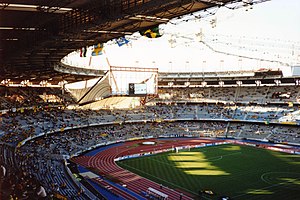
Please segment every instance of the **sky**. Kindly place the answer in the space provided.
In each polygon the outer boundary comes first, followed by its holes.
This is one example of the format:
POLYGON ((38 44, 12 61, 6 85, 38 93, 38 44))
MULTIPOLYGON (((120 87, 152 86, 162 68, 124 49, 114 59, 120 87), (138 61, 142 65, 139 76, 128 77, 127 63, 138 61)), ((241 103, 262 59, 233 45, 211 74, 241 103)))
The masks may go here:
POLYGON ((113 40, 104 45, 105 53, 100 56, 81 58, 78 53, 71 53, 65 60, 67 64, 105 70, 110 66, 136 67, 150 67, 159 68, 159 71, 168 72, 196 72, 250 70, 262 68, 286 68, 289 66, 300 65, 300 0, 272 0, 266 2, 257 4, 252 7, 245 7, 234 10, 222 7, 214 10, 215 15, 203 18, 179 22, 174 20, 171 23, 159 25, 163 36, 159 38, 151 39, 141 36, 137 33, 126 37, 131 43, 119 47, 113 40))

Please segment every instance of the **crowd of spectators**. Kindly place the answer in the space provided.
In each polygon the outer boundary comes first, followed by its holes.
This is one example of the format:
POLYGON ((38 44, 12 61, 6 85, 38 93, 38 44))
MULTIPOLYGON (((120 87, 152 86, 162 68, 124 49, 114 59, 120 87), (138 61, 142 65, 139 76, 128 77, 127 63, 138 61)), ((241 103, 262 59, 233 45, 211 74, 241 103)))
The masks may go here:
POLYGON ((57 131, 63 131, 67 128, 84 127, 98 124, 111 122, 116 123, 122 123, 125 121, 143 120, 154 121, 161 121, 167 119, 187 119, 191 120, 195 119, 210 120, 233 120, 258 121, 268 123, 275 123, 287 116, 291 116, 296 113, 299 114, 299 108, 295 106, 293 108, 286 105, 279 106, 269 105, 265 106, 259 105, 238 106, 234 105, 210 104, 177 104, 175 105, 170 105, 148 106, 139 109, 123 110, 76 110, 45 108, 38 110, 26 110, 22 112, 9 112, 1 115, 0 141, 17 146, 19 142, 29 137, 34 137, 44 133, 49 133, 57 131))
MULTIPOLYGON (((46 194, 48 199, 52 199, 58 195, 67 199, 74 199, 78 200, 83 199, 96 199, 95 196, 81 185, 72 180, 71 175, 62 159, 63 159, 60 154, 47 154, 52 151, 50 151, 41 143, 41 139, 38 142, 34 143, 29 142, 28 144, 19 149, 16 154, 19 164, 19 168, 26 172, 35 179, 39 180, 39 184, 43 186, 44 191, 42 190, 39 191, 41 195, 46 194), (42 151, 40 147, 44 148, 42 151)), ((64 148, 62 147, 57 147, 59 150, 64 148)), ((57 141, 62 143, 63 141, 57 141)))
POLYGON ((275 125, 259 124, 255 124, 235 123, 231 123, 228 130, 227 136, 230 137, 228 136, 235 138, 244 138, 257 140, 273 142, 278 143, 284 143, 299 144, 300 142, 300 132, 298 127, 296 126, 279 126, 275 125))
POLYGON ((191 87, 179 88, 159 88, 159 101, 191 101, 214 102, 218 101, 229 102, 250 102, 259 103, 274 102, 278 103, 289 102, 300 102, 300 93, 299 86, 259 86, 257 87, 243 86, 241 87, 207 87, 195 88, 191 87))
POLYGON ((50 106, 61 105, 67 105, 75 103, 75 102, 71 95, 61 88, 55 87, 12 87, 0 86, 0 110, 6 110, 31 107, 33 106, 38 107, 50 106))
POLYGON ((9 145, 1 143, 0 146, 0 199, 46 199, 47 194, 44 188, 40 183, 41 182, 32 175, 28 173, 28 170, 24 170, 21 168, 19 168, 19 164, 16 160, 15 155, 15 151, 13 147, 9 145))
MULTIPOLYGON (((207 99, 219 101, 255 100, 265 102, 271 99, 275 99, 274 92, 286 92, 287 88, 281 87, 250 88, 241 90, 236 88, 195 88, 182 90, 162 91, 161 95, 170 92, 172 103, 166 103, 165 99, 159 98, 151 105, 135 109, 113 110, 75 110, 67 109, 63 106, 59 107, 49 106, 50 101, 44 101, 43 96, 49 99, 47 95, 55 95, 64 102, 56 101, 65 105, 72 102, 59 98, 62 92, 55 89, 42 89, 34 92, 29 89, 21 90, 17 88, 7 90, 1 87, 0 95, 1 108, 20 107, 31 107, 30 109, 10 110, 1 114, 0 119, 0 141, 1 189, 1 197, 16 199, 34 199, 37 195, 39 199, 49 198, 58 193, 70 199, 85 199, 94 195, 86 191, 84 187, 69 176, 64 159, 82 152, 91 147, 112 142, 121 141, 134 138, 149 137, 228 137, 254 139, 274 142, 300 144, 300 132, 298 126, 281 126, 274 123, 291 122, 298 123, 297 117, 290 117, 299 115, 299 109, 296 105, 285 104, 279 105, 263 104, 259 105, 247 104, 242 105, 218 103, 202 103, 192 104, 188 101, 207 99), (22 145, 22 140, 36 137, 22 145), (19 96, 11 101, 12 94, 19 96), (178 118, 180 122, 171 122, 178 118), (135 122, 143 120, 140 124, 135 122), (253 123, 242 123, 244 121, 253 123), (12 150, 16 147, 16 152, 12 150)), ((299 89, 293 86, 288 89, 290 97, 289 101, 295 101, 298 97, 299 89)))
POLYGON ((6 174, 1 180, 2 184, 1 188, 1 192, 0 196, 4 199, 46 199, 47 195, 47 194, 44 188, 40 183, 40 181, 35 178, 31 175, 28 175, 26 171, 19 170, 15 169, 7 168, 6 174))
MULTIPOLYGON (((186 88, 160 88, 158 101, 191 101, 214 102, 222 101, 225 102, 253 102, 257 103, 276 102, 298 102, 300 98, 299 86, 272 86, 248 87, 222 87, 186 88)), ((12 87, 0 86, 0 110, 14 109, 32 107, 30 106, 40 107, 60 105, 68 105, 76 103, 73 97, 67 92, 61 88, 49 87, 12 87)))

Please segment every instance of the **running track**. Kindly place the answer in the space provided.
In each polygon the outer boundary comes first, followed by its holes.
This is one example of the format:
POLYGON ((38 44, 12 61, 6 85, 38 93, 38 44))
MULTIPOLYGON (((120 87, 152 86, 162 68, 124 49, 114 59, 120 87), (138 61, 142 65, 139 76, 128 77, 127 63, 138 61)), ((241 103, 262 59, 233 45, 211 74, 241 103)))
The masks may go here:
MULTIPOLYGON (((168 195, 170 200, 175 200, 180 199, 180 193, 184 193, 183 194, 182 200, 187 200, 192 199, 193 195, 183 191, 177 191, 173 189, 165 187, 160 188, 160 184, 156 183, 131 172, 120 167, 115 163, 114 159, 122 156, 136 154, 136 153, 147 152, 158 150, 168 149, 173 147, 180 146, 194 145, 202 143, 209 143, 216 142, 215 140, 191 139, 185 139, 174 138, 170 139, 166 139, 162 140, 155 139, 132 141, 124 143, 119 146, 106 149, 100 152, 94 156, 83 156, 72 158, 71 160, 76 163, 87 168, 95 168, 94 172, 111 177, 119 181, 121 185, 125 184, 128 189, 140 195, 141 191, 146 191, 150 187, 158 190, 168 195), (155 141, 157 145, 134 145, 145 141, 155 141)), ((128 200, 135 199, 137 198, 111 185, 116 193, 128 200)), ((93 181, 100 183, 104 181, 99 178, 95 178, 93 181)))

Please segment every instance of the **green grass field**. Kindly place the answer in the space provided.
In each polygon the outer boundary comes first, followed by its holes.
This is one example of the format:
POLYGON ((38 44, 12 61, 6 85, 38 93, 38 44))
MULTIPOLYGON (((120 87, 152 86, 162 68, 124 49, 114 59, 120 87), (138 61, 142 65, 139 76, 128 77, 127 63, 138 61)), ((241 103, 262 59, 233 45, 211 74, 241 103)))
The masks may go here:
POLYGON ((179 190, 183 190, 195 195, 195 199, 217 199, 221 196, 228 196, 234 199, 246 200, 250 199, 273 200, 292 200, 300 199, 300 155, 294 155, 262 149, 247 146, 229 145, 221 145, 195 149, 188 151, 173 152, 165 153, 144 157, 126 160, 118 162, 118 165, 135 173, 169 187, 179 190), (198 194, 199 190, 211 190, 215 194, 211 195, 205 194, 200 198, 198 194))

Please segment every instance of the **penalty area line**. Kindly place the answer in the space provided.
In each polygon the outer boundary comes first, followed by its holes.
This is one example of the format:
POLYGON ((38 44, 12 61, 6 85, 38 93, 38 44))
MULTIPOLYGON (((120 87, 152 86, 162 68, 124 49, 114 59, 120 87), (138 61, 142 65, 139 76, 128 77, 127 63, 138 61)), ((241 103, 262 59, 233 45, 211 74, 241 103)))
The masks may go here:
POLYGON ((182 189, 189 192, 190 193, 195 195, 199 195, 194 192, 188 189, 182 187, 176 184, 170 182, 166 180, 162 179, 158 177, 148 173, 136 168, 123 163, 122 165, 127 166, 127 167, 140 172, 143 174, 145 174, 154 178, 162 181, 174 186, 182 189))

